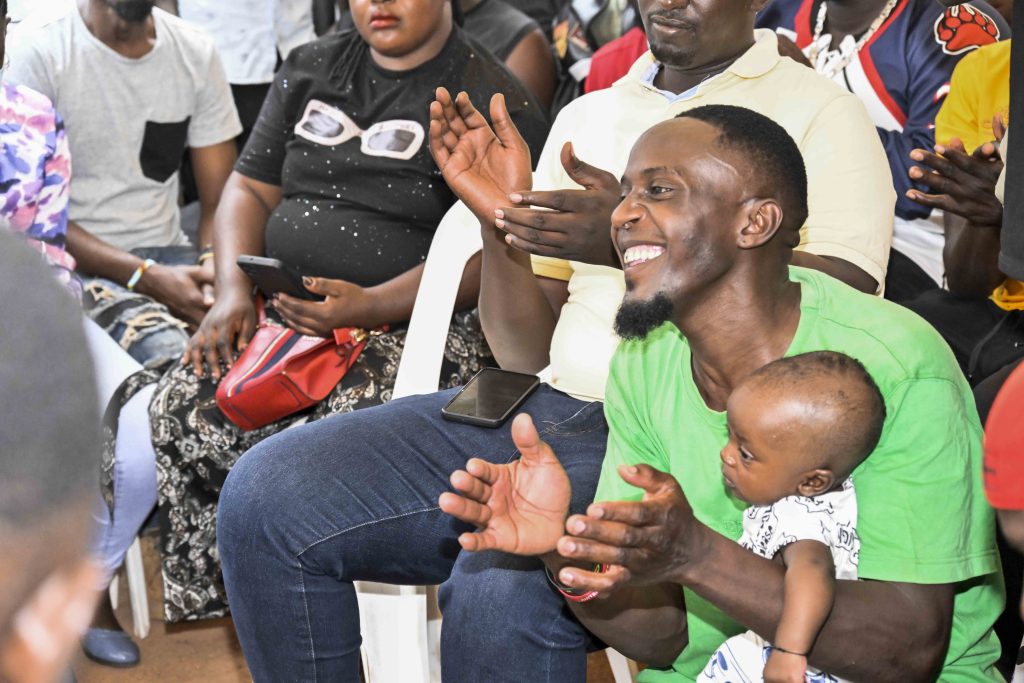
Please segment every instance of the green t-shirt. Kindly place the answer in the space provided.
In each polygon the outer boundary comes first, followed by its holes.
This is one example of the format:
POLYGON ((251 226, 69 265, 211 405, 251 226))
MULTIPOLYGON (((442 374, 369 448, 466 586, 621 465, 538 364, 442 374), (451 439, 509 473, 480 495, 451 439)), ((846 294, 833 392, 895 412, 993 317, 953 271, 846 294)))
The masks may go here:
MULTIPOLYGON (((994 535, 994 517, 983 496, 981 459, 982 433, 972 395, 947 345, 926 322, 902 307, 861 293, 815 271, 791 267, 791 279, 801 284, 801 318, 787 356, 817 350, 841 351, 863 362, 884 395, 888 415, 878 448, 854 473, 858 506, 858 531, 861 541, 858 572, 861 579, 929 584, 961 583, 956 596, 951 642, 940 680, 950 682, 1003 680, 993 667, 1000 648, 991 627, 1004 605, 1004 593, 994 535)), ((667 323, 642 341, 622 343, 613 360, 604 407, 611 432, 596 500, 639 500, 643 492, 623 482, 616 469, 622 464, 645 463, 672 474, 680 483, 700 522, 731 539, 741 537, 743 504, 726 493, 721 472, 720 450, 727 440, 726 413, 709 410, 692 380, 690 348, 676 326, 667 323)), ((684 589, 690 642, 669 670, 645 670, 640 681, 694 681, 715 649, 728 638, 745 630, 690 590, 684 589)))

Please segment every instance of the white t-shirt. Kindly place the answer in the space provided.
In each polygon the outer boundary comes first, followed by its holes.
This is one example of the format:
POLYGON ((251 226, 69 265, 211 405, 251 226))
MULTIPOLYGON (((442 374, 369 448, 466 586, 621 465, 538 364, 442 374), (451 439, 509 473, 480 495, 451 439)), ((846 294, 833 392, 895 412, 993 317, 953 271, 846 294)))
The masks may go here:
POLYGON ((179 169, 186 147, 205 147, 230 140, 242 132, 229 87, 212 41, 199 29, 158 9, 153 10, 156 38, 152 51, 137 60, 122 57, 91 34, 78 11, 71 11, 22 37, 11 56, 5 80, 33 88, 49 97, 66 123, 73 164, 69 218, 94 235, 123 250, 188 244, 179 224, 179 169))
POLYGON ((857 505, 853 481, 848 478, 839 490, 813 497, 791 496, 767 506, 751 506, 745 512, 743 520, 743 533, 738 542, 742 547, 770 560, 784 547, 797 541, 812 540, 822 543, 830 549, 836 569, 836 578, 846 580, 856 580, 860 545, 856 530, 857 505))
POLYGON ((212 38, 223 61, 229 83, 237 85, 264 84, 272 82, 279 52, 282 59, 286 58, 292 49, 315 39, 311 1, 307 0, 178 0, 179 17, 202 27, 212 38))

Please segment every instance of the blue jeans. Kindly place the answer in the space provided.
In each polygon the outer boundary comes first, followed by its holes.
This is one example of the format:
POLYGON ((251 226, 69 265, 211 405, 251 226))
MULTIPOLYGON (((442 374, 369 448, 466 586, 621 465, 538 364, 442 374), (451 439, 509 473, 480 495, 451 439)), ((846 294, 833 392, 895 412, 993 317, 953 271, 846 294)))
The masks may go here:
MULTIPOLYGON (((471 527, 444 514, 436 507, 439 494, 449 489, 448 476, 473 456, 501 464, 519 457, 506 426, 494 430, 443 421, 440 411, 456 390, 397 400, 381 406, 332 417, 270 437, 246 453, 233 468, 222 491, 218 519, 219 545, 228 600, 254 681, 304 681, 357 682, 360 639, 354 580, 416 585, 441 583, 440 601, 444 617, 442 633, 442 674, 445 681, 582 683, 586 677, 586 652, 592 637, 572 616, 562 597, 548 583, 539 560, 502 554, 461 552, 456 538, 471 527)), ((572 511, 583 511, 593 498, 608 437, 602 403, 584 403, 543 385, 523 406, 565 467, 573 484, 572 511)))
MULTIPOLYGON (((181 358, 189 340, 186 323, 179 320, 164 305, 149 297, 129 290, 123 284, 102 278, 84 277, 83 282, 86 292, 84 300, 87 315, 98 324, 140 364, 150 369, 159 369, 181 358)), ((131 254, 144 259, 152 259, 160 264, 174 266, 195 264, 197 253, 193 246, 180 246, 135 248, 131 254)))

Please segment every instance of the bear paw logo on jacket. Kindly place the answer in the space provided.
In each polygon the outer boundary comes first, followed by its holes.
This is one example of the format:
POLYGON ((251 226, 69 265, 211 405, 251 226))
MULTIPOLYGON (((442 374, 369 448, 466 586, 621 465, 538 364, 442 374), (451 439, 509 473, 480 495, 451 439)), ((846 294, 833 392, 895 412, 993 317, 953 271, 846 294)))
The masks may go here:
POLYGON ((935 37, 945 53, 951 55, 959 55, 988 44, 997 42, 1000 37, 1000 30, 991 17, 969 4, 964 4, 946 9, 935 23, 935 37))

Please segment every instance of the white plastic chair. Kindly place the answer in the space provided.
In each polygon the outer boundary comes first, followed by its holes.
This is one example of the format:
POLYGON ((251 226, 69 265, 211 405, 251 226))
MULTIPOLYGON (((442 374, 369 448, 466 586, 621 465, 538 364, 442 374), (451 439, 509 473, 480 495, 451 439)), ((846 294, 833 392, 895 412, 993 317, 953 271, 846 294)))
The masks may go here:
MULTIPOLYGON (((449 326, 464 269, 470 258, 483 247, 478 221, 463 203, 457 202, 444 216, 433 238, 409 324, 392 398, 396 399, 412 395, 432 393, 437 390, 449 326)), ((436 602, 436 587, 410 586, 393 586, 357 581, 363 640, 363 661, 368 683, 440 683, 440 614, 436 602)), ((637 666, 618 653, 609 648, 607 652, 616 683, 634 683, 637 666)))
MULTIPOLYGON (((146 583, 140 541, 137 536, 126 554, 124 562, 128 585, 134 633, 138 638, 143 639, 148 636, 151 626, 146 587, 146 583)), ((111 603, 115 610, 118 605, 118 577, 116 573, 110 584, 109 590, 111 603)))

